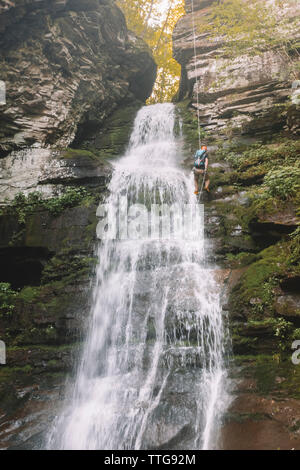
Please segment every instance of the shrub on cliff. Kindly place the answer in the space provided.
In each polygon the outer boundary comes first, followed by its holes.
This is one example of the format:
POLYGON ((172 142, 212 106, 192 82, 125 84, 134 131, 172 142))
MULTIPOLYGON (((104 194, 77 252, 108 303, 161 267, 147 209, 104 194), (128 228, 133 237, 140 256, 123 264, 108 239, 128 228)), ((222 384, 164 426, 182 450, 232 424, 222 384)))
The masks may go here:
POLYGON ((10 205, 2 209, 2 214, 6 212, 11 212, 17 215, 20 224, 24 224, 26 220, 27 215, 32 213, 36 210, 41 209, 48 210, 53 216, 57 216, 67 208, 75 207, 81 203, 84 199, 88 197, 88 193, 84 187, 68 187, 62 195, 48 199, 44 199, 43 193, 36 191, 31 193, 27 196, 22 193, 18 193, 10 205))
POLYGON ((8 283, 0 283, 0 317, 3 316, 9 316, 14 312, 15 306, 15 300, 17 293, 13 290, 12 289, 10 284, 8 283))
POLYGON ((273 197, 278 197, 279 199, 286 200, 296 195, 300 188, 300 169, 296 167, 286 166, 279 169, 269 171, 264 180, 264 185, 266 189, 268 194, 273 197))

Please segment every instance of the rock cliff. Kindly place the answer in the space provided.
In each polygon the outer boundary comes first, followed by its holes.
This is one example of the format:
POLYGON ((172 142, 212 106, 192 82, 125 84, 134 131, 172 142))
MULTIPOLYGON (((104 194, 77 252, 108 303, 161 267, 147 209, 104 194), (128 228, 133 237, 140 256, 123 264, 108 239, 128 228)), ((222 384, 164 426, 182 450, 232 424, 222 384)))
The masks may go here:
POLYGON ((0 17, 0 45, 1 79, 6 83, 7 93, 7 105, 0 108, 0 155, 4 155, 9 151, 30 146, 65 148, 84 135, 95 132, 112 112, 123 102, 143 101, 150 95, 156 71, 156 67, 146 45, 127 29, 124 16, 111 0, 61 0, 35 1, 17 0, 1 2, 0 17))
MULTIPOLYGON (((174 32, 174 56, 182 64, 182 78, 177 108, 182 117, 187 153, 186 165, 192 166, 192 153, 198 145, 197 126, 196 73, 199 80, 199 103, 201 123, 205 141, 208 145, 210 160, 211 194, 204 197, 206 220, 205 229, 213 247, 213 259, 219 266, 216 276, 225 286, 228 296, 223 308, 229 319, 233 350, 233 360, 230 372, 236 383, 236 398, 224 421, 222 446, 226 449, 283 449, 300 448, 298 413, 300 408, 299 391, 299 367, 291 362, 293 340, 300 340, 300 307, 298 287, 300 278, 299 233, 299 153, 300 149, 299 138, 300 106, 290 100, 292 81, 287 75, 287 60, 277 50, 267 50, 255 58, 248 52, 229 62, 224 51, 224 39, 203 33, 196 33, 197 57, 193 55, 193 26, 190 0, 186 0, 186 14, 178 23, 174 32)), ((203 24, 211 10, 212 0, 194 0, 196 26, 203 24)), ((299 20, 299 2, 292 2, 284 14, 290 17, 291 26, 299 20)), ((299 44, 299 30, 292 29, 290 40, 299 44)))
POLYGON ((85 320, 89 310, 91 276, 95 263, 94 249, 96 240, 97 206, 105 198, 112 167, 106 158, 121 154, 127 144, 136 111, 151 93, 156 74, 156 66, 146 44, 127 29, 123 14, 111 0, 49 0, 45 1, 23 0, 1 0, 0 6, 0 79, 6 83, 7 103, 0 106, 0 339, 7 344, 7 365, 0 367, 0 448, 38 447, 39 434, 46 429, 50 413, 55 413, 55 406, 51 409, 65 380, 65 374, 71 371, 85 330, 85 320), (17 430, 10 432, 10 423, 18 421, 17 430), (39 417, 35 418, 37 406, 42 410, 39 417))
MULTIPOLYGON (((223 46, 228 46, 228 40, 203 31, 202 27, 207 21, 214 0, 194 0, 197 56, 194 56, 192 7, 191 0, 186 0, 186 14, 178 23, 174 31, 173 40, 174 57, 182 66, 182 76, 180 92, 180 99, 187 97, 191 98, 193 108, 197 108, 196 97, 196 75, 198 79, 200 114, 203 129, 207 132, 207 137, 224 139, 242 135, 248 137, 269 137, 270 133, 278 131, 284 128, 293 130, 296 134, 299 130, 299 112, 295 113, 295 107, 289 111, 289 117, 284 111, 283 107, 292 93, 292 80, 289 74, 291 60, 298 60, 298 56, 288 57, 277 49, 266 50, 259 54, 253 54, 253 50, 246 51, 234 58, 229 58, 223 46)), ((282 13, 291 19, 291 24, 295 26, 284 32, 294 44, 299 43, 299 19, 300 9, 299 2, 291 2, 282 13)))

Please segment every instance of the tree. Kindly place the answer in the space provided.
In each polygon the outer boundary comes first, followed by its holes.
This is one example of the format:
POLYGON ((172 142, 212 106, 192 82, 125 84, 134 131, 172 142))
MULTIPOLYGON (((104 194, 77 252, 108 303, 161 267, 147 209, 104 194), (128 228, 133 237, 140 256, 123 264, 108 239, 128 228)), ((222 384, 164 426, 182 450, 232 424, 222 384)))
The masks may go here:
POLYGON ((222 0, 213 4, 212 8, 206 19, 205 24, 198 25, 198 31, 202 33, 204 32, 225 38, 224 50, 229 58, 235 57, 245 53, 255 55, 260 54, 267 50, 274 49, 286 59, 289 65, 291 77, 295 79, 299 77, 299 73, 300 43, 292 39, 299 28, 300 23, 299 18, 291 18, 286 15, 286 11, 295 0, 275 0, 267 2, 264 0, 252 0, 251 2, 244 0, 222 0))
POLYGON ((184 0, 169 0, 167 7, 163 12, 161 0, 118 0, 118 5, 122 10, 126 18, 128 28, 144 39, 149 46, 152 52, 158 67, 157 79, 151 96, 148 101, 149 104, 160 102, 166 102, 171 100, 178 90, 180 78, 180 65, 172 58, 172 33, 175 26, 180 17, 184 14, 184 0))

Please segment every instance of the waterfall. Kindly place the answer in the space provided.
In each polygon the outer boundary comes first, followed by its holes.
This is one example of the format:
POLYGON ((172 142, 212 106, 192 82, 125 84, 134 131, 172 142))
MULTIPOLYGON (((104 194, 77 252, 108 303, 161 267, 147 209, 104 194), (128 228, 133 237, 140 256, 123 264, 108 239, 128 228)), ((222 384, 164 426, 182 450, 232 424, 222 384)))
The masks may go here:
MULTIPOLYGON (((174 223, 171 237, 154 237, 145 231, 141 237, 103 240, 99 242, 97 275, 89 327, 75 381, 68 395, 68 402, 55 421, 49 434, 48 447, 54 449, 102 449, 107 450, 128 449, 132 450, 161 448, 178 449, 212 449, 218 447, 220 421, 229 401, 226 367, 226 330, 220 304, 220 288, 214 278, 213 267, 207 264, 204 237, 184 237, 174 223)), ((149 208, 151 204, 172 205, 179 208, 184 204, 191 206, 196 203, 191 176, 180 167, 182 160, 180 129, 174 106, 170 103, 143 107, 138 113, 127 152, 115 165, 115 170, 111 181, 107 207, 116 207, 125 201, 127 205, 144 204, 149 208)))

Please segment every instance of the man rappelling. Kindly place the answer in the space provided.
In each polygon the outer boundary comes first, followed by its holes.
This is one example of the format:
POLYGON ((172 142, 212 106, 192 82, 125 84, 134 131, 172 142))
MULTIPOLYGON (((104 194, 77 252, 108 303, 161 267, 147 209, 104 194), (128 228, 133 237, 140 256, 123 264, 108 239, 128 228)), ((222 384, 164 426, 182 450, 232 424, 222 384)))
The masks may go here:
POLYGON ((208 167, 209 160, 208 159, 207 146, 202 145, 200 149, 196 151, 194 158, 194 167, 193 172, 194 170, 195 193, 193 194, 198 195, 199 193, 199 180, 200 176, 203 176, 203 180, 201 190, 201 195, 204 188, 208 193, 210 192, 209 188, 210 184, 209 176, 207 171, 208 167))

